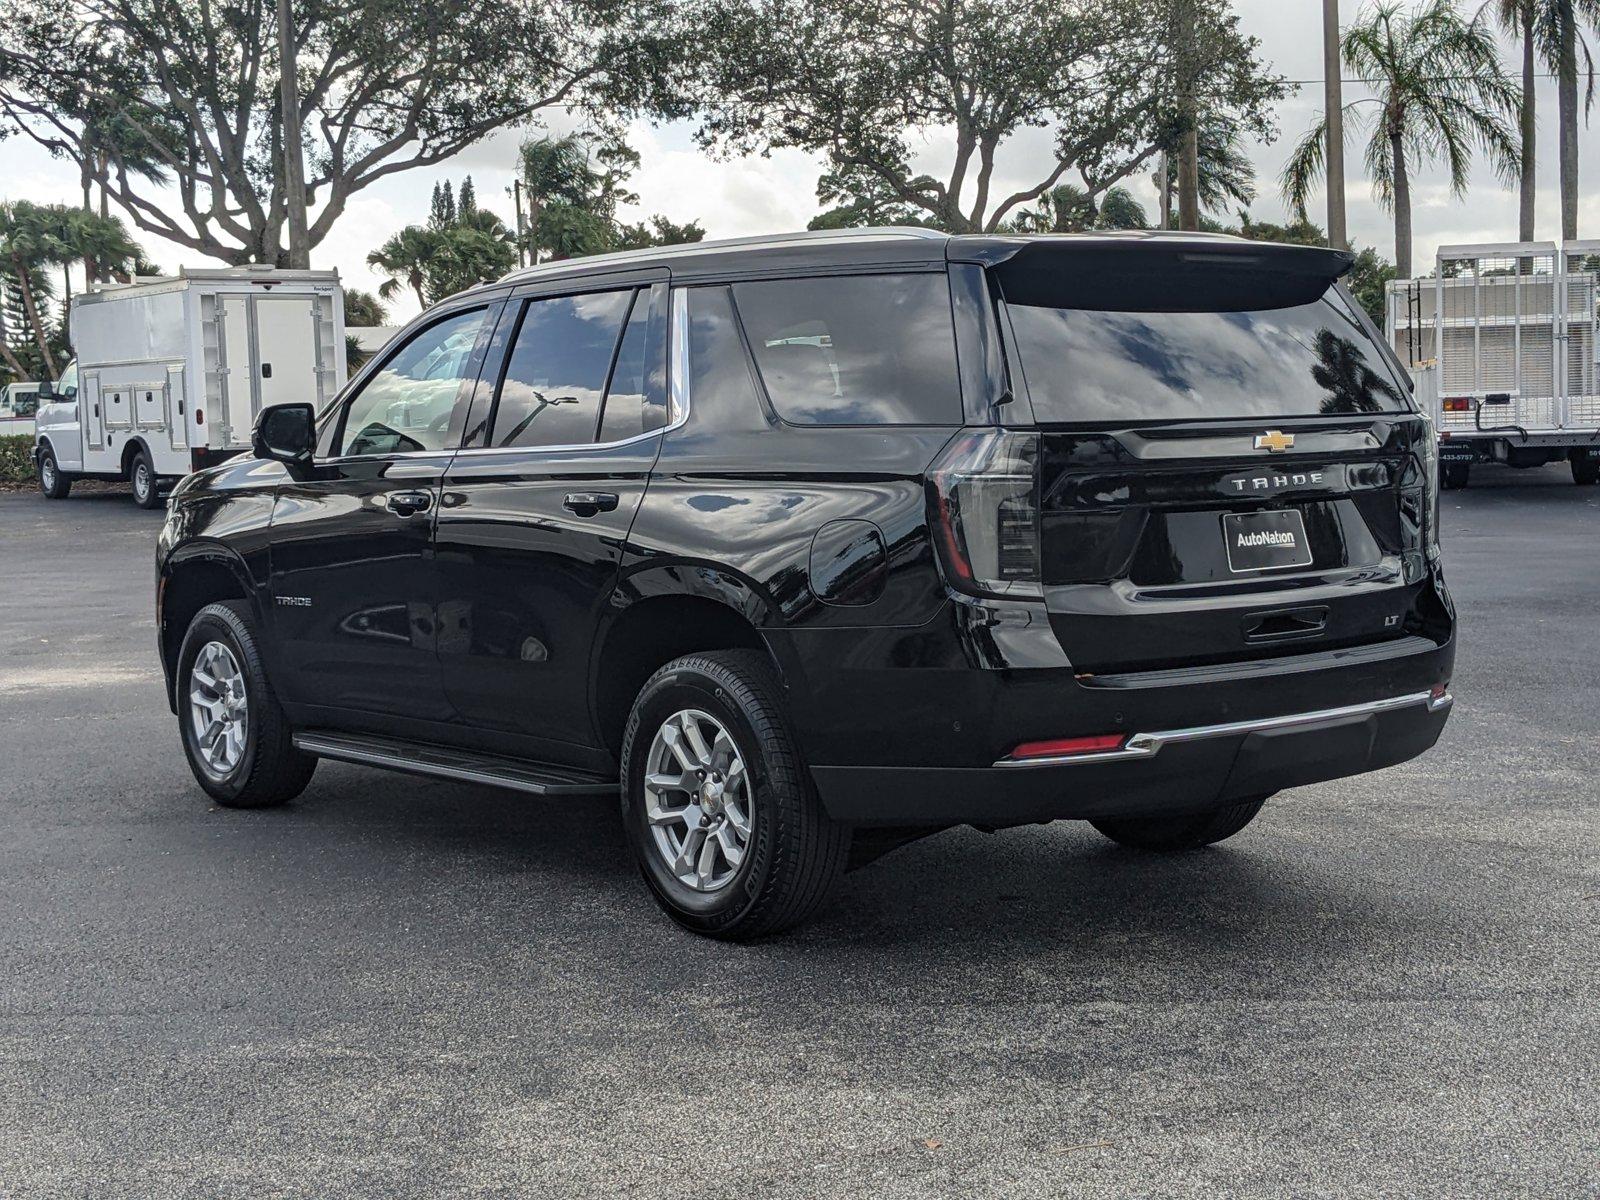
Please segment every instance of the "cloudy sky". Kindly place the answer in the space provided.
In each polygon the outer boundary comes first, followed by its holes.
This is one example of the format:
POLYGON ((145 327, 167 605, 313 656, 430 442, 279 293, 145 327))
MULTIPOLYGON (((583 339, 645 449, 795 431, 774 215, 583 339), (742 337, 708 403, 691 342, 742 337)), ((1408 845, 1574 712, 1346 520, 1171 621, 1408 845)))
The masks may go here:
MULTIPOLYGON (((631 218, 658 212, 678 221, 699 220, 713 238, 802 229, 819 208, 814 195, 819 162, 797 151, 735 161, 712 161, 694 146, 689 125, 652 126, 642 123, 633 128, 630 139, 643 161, 631 184, 641 200, 631 218)), ((403 173, 356 195, 328 239, 313 251, 313 266, 338 268, 346 285, 374 289, 380 281, 365 264, 366 253, 403 225, 424 220, 433 181, 472 174, 481 203, 512 219, 509 189, 516 147, 524 131, 504 131, 439 167, 403 173)), ((1282 220, 1286 212, 1275 183, 1290 147, 1321 109, 1320 0, 1234 0, 1245 29, 1261 40, 1262 55, 1281 75, 1307 84, 1279 106, 1279 139, 1252 148, 1261 194, 1251 209, 1256 220, 1282 220)), ((1440 243, 1515 240, 1517 200, 1482 166, 1465 201, 1453 198, 1439 170, 1426 170, 1414 184, 1415 265, 1424 270, 1440 243)), ((75 170, 14 137, 0 144, 0 197, 77 202, 79 194, 75 170)), ((1353 140, 1347 152, 1350 233, 1359 245, 1376 245, 1387 258, 1393 255, 1392 219, 1375 203, 1361 169, 1360 145, 1353 140)), ((1544 80, 1538 97, 1540 122, 1538 218, 1540 236, 1552 238, 1559 229, 1553 81, 1544 80)), ((1600 237, 1600 145, 1599 124, 1581 133, 1580 152, 1585 186, 1580 190, 1580 232, 1600 237)), ((1035 183, 1049 138, 1039 130, 1003 149, 997 186, 1035 183)), ((193 253, 140 233, 147 250, 163 268, 204 263, 193 253)), ((918 147, 930 170, 943 174, 949 159, 949 140, 934 132, 918 147)), ((1153 211, 1155 189, 1141 177, 1133 188, 1153 211)), ((1342 0, 1343 16, 1349 22, 1359 8, 1353 0, 1342 0)), ((410 316, 414 302, 396 303, 395 318, 410 316)), ((1504 47, 1508 71, 1520 61, 1509 43, 1504 47)), ((1346 85, 1347 102, 1364 94, 1358 85, 1346 85)), ((1320 195, 1311 207, 1315 218, 1325 211, 1320 195)))

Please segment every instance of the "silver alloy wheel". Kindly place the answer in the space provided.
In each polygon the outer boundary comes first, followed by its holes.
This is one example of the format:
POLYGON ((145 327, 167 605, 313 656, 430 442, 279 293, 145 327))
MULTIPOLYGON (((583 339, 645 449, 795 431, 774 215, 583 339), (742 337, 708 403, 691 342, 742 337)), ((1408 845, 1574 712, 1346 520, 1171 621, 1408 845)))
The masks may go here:
POLYGON ((132 483, 135 496, 142 501, 148 496, 152 485, 149 466, 142 458, 135 466, 132 483))
POLYGON ((50 490, 54 488, 56 480, 56 469, 53 456, 46 454, 42 459, 40 464, 41 480, 46 490, 50 490))
POLYGON ((700 710, 682 710, 667 718, 658 730, 645 757, 645 808, 656 850, 677 880, 696 891, 710 893, 727 886, 735 877, 749 850, 755 813, 748 771, 743 757, 728 731, 716 718, 700 710))
POLYGON ((243 674, 231 649, 222 641, 210 641, 200 649, 191 666, 189 696, 192 726, 202 763, 208 773, 219 779, 225 778, 235 770, 243 756, 248 732, 248 701, 243 674))

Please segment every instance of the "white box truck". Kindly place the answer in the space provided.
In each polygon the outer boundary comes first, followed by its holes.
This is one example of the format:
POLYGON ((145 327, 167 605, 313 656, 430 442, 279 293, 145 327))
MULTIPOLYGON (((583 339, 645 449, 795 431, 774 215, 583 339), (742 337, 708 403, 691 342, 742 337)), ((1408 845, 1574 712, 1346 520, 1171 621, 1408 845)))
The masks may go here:
POLYGON ((75 478, 128 480, 141 507, 157 507, 164 484, 247 449, 255 419, 263 408, 295 400, 322 406, 345 385, 347 371, 342 292, 336 272, 241 268, 182 270, 177 276, 139 280, 72 298, 68 327, 76 358, 59 380, 40 395, 35 450, 41 488, 52 499, 66 496, 75 478))

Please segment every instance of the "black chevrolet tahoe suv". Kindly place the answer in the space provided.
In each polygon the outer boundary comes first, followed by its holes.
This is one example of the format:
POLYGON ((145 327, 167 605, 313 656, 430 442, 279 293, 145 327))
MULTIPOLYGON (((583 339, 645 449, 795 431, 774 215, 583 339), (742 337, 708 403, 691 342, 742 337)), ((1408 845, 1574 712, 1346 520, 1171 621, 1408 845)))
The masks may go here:
POLYGON ((964 236, 891 228, 710 243, 539 265, 449 299, 416 319, 322 413, 295 403, 263 412, 254 455, 189 476, 174 492, 158 552, 158 645, 185 750, 200 787, 225 806, 278 805, 303 791, 319 757, 518 789, 543 802, 616 794, 648 888, 675 920, 700 933, 742 939, 790 927, 814 911, 843 871, 913 837, 966 822, 987 829, 1073 817, 1142 851, 1186 851, 1236 834, 1278 790, 1389 766, 1432 747, 1449 713, 1454 615, 1439 564, 1435 442, 1400 366, 1337 280, 1352 261, 1345 252, 1194 235, 964 236))

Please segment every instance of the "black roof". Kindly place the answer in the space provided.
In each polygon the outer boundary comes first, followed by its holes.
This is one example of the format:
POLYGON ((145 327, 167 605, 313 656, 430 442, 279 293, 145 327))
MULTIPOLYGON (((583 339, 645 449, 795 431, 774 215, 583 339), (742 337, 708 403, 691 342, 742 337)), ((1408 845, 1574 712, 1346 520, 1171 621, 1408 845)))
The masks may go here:
POLYGON ((1083 254, 1129 261, 1154 253, 1242 261, 1337 277, 1351 258, 1342 251, 1248 240, 1228 235, 1158 231, 1134 231, 1032 235, 954 235, 918 227, 878 227, 782 234, 682 244, 550 262, 512 272, 499 281, 501 285, 539 283, 573 277, 667 268, 674 279, 728 278, 747 273, 915 265, 960 261, 999 265, 1021 256, 1050 260, 1083 254))

